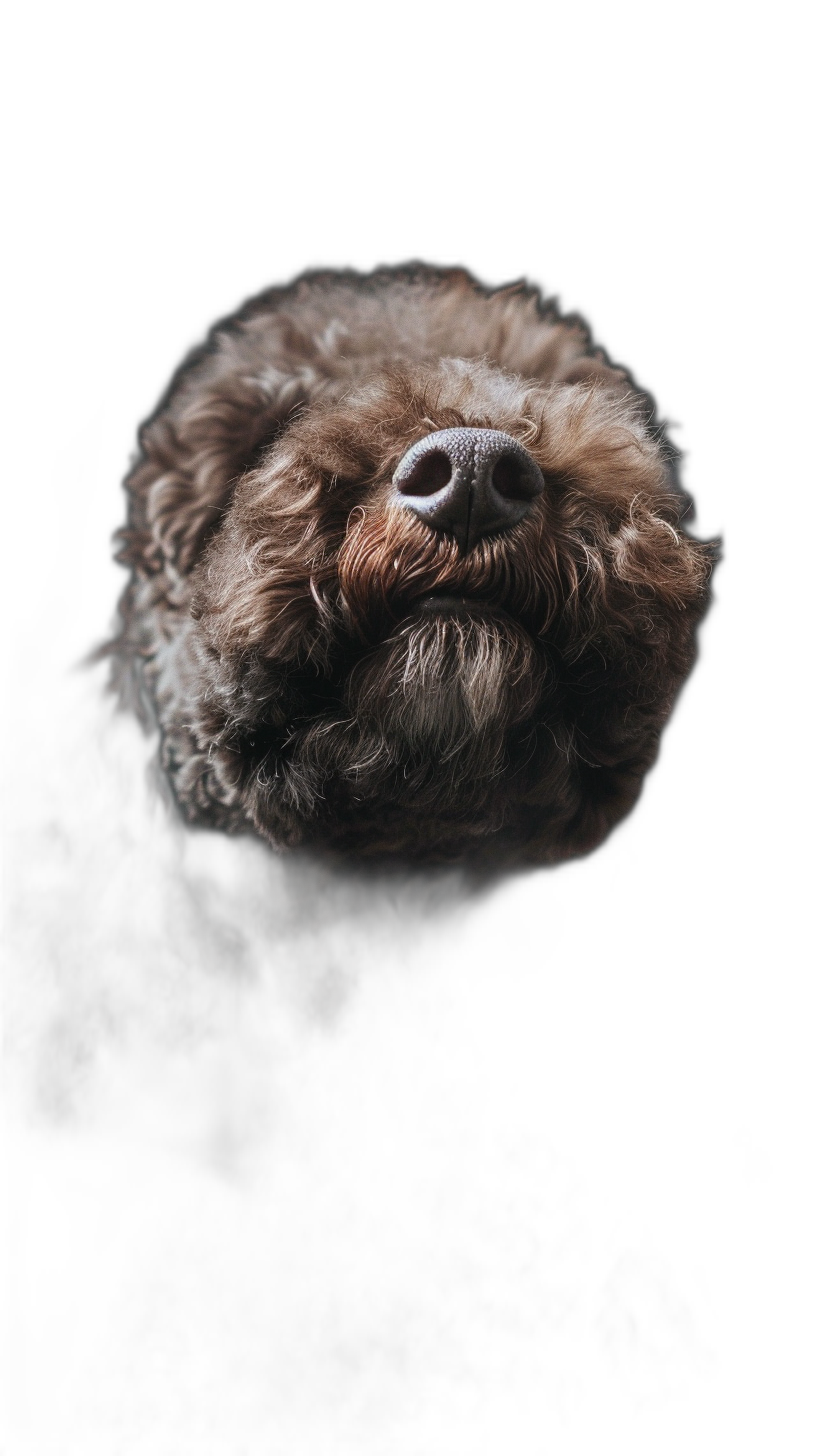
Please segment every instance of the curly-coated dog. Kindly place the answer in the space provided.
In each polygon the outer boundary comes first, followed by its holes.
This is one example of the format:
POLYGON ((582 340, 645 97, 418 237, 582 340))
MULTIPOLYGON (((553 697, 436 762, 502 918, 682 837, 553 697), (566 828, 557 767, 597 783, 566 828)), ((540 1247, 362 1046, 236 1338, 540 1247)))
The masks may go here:
POLYGON ((36 850, 20 904, 20 1044, 40 1086, 71 1081, 113 1034, 126 1039, 141 1025, 203 1026, 217 984, 236 984, 223 968, 247 956, 298 1026, 340 1026, 361 958, 338 946, 337 926, 356 925, 396 947, 406 926, 465 904, 505 879, 591 851, 632 807, 695 654, 695 631, 707 605, 710 550, 682 530, 692 506, 679 488, 648 398, 593 348, 581 323, 565 322, 522 286, 488 293, 463 273, 414 268, 362 277, 321 274, 252 302, 182 372, 143 438, 143 454, 130 480, 130 518, 120 556, 132 573, 113 655, 121 724, 146 724, 160 759, 152 765, 132 746, 85 753, 90 776, 75 815, 60 805, 36 850), (196 876, 192 843, 227 844, 241 866, 196 876))
POLYGON ((82 1450, 426 1450, 489 1430, 513 1450, 564 1388, 572 1419, 608 1380, 640 1399, 667 1371, 685 1399, 708 1318, 691 1276, 711 1242, 711 1171, 700 1149, 713 1119, 704 1062, 689 1052, 675 980, 688 980, 688 950, 673 982, 672 957, 662 880, 600 886, 587 865, 539 900, 538 884, 482 909, 477 899, 508 878, 590 852, 632 807, 694 657, 712 552, 684 529, 690 514, 646 396, 590 346, 584 326, 562 320, 521 287, 490 294, 463 274, 417 268, 362 277, 314 277, 255 301, 186 367, 144 434, 120 556, 132 573, 117 634, 94 670, 48 686, 53 700, 19 783, 21 833, 13 856, 12 1003, 5 1030, 14 1116, 36 1130, 77 1130, 24 1152, 15 1173, 17 1231, 9 1241, 26 1276, 27 1357, 61 1418, 76 1404, 82 1450))
POLYGON ((131 569, 117 642, 118 681, 160 727, 162 763, 186 819, 231 830, 252 827, 275 845, 314 844, 357 855, 504 865, 553 861, 591 849, 634 803, 676 693, 693 662, 695 628, 706 606, 716 546, 693 539, 680 527, 692 504, 677 482, 676 453, 655 417, 653 400, 593 344, 587 326, 523 283, 487 291, 463 270, 413 265, 371 273, 317 272, 249 301, 184 362, 140 436, 141 454, 126 483, 130 510, 118 557, 131 569))

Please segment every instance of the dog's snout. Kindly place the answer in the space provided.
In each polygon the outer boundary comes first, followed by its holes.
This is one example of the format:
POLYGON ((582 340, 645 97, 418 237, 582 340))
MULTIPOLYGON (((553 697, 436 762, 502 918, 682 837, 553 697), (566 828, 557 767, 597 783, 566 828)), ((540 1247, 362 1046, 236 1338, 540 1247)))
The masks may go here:
POLYGON ((392 480, 400 503, 436 530, 454 536, 463 551, 469 550, 478 540, 505 530, 522 520, 544 488, 544 480, 538 465, 520 443, 504 431, 460 427, 435 432, 423 438, 404 455, 395 472, 392 480))

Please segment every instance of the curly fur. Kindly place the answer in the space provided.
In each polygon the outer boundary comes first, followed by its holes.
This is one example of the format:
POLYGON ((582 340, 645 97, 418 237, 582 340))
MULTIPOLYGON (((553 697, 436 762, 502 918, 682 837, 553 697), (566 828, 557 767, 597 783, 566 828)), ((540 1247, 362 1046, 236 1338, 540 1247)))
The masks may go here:
POLYGON ((635 801, 678 688, 693 664, 695 628, 707 604, 716 544, 699 542, 681 529, 691 503, 676 481, 676 453, 655 419, 653 401, 592 342, 587 327, 521 283, 488 292, 464 271, 413 266, 368 274, 316 273, 250 301, 181 366, 157 411, 140 432, 141 454, 126 483, 130 510, 118 557, 131 569, 115 651, 118 684, 161 728, 161 761, 187 819, 231 830, 252 827, 276 845, 321 844, 352 853, 507 863, 549 862, 593 848, 635 801), (457 425, 502 430, 521 442, 543 471, 547 490, 512 530, 481 540, 468 554, 395 502, 390 478, 404 453, 427 434, 457 425), (462 599, 457 611, 434 604, 434 594, 462 599))
MULTIPOLYGON (((695 630, 707 605, 711 552, 682 529, 689 512, 649 400, 593 347, 583 326, 557 318, 522 286, 489 295, 464 274, 416 268, 366 277, 313 277, 253 302, 186 366, 142 438, 120 558, 132 571, 114 656, 118 700, 160 737, 157 791, 127 792, 107 831, 62 825, 56 835, 76 872, 69 926, 42 949, 37 888, 19 898, 35 911, 23 930, 23 1003, 51 1006, 47 1016, 26 1010, 12 1040, 41 1088, 71 1080, 114 1034, 142 1024, 192 1034, 219 1020, 219 987, 249 954, 286 989, 283 999, 308 1028, 340 1026, 359 959, 339 950, 334 927, 351 920, 381 929, 460 904, 507 878, 589 852, 632 807, 695 654, 695 630), (460 426, 504 431, 524 446, 544 474, 545 490, 520 522, 465 551, 400 506, 390 486, 397 464, 426 434, 460 426), (183 842, 186 831, 217 831, 245 859, 219 909, 183 842), (130 945, 117 898, 126 878, 136 932, 130 945), (439 596, 461 602, 456 610, 433 607, 439 596)), ((103 804, 95 785, 85 801, 103 804)))

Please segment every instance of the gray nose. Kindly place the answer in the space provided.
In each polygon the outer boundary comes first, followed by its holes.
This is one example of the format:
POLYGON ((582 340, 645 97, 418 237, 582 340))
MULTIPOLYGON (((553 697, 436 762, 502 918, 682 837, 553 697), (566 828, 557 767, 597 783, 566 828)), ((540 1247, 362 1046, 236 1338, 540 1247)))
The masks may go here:
POLYGON ((544 490, 544 479, 536 462, 514 438, 502 431, 462 427, 438 431, 423 438, 404 455, 392 478, 400 503, 438 531, 454 536, 463 551, 467 551, 480 539, 507 529, 525 517, 533 502, 544 490))

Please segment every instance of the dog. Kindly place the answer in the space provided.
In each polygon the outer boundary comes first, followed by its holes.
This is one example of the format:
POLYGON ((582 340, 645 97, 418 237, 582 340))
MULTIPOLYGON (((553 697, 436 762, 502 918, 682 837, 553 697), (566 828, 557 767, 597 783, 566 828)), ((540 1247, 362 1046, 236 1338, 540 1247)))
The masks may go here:
MULTIPOLYGON (((42 946, 42 875, 18 900, 35 908, 22 938, 23 1001, 52 1007, 50 1030, 39 1012, 21 1016, 42 1085, 63 1085, 116 1034, 175 1018, 185 1028, 200 1025, 234 958, 251 956, 305 1036, 342 1025, 361 971, 359 955, 337 949, 342 925, 364 926, 395 947, 407 928, 454 914, 512 878, 591 852, 631 810, 694 659, 714 553, 688 532, 691 510, 649 398, 595 347, 581 322, 562 319, 523 284, 490 293, 464 273, 416 266, 369 276, 318 274, 249 303, 182 371, 141 440, 141 454, 127 484, 130 513, 118 552, 131 577, 111 647, 115 720, 157 747, 134 776, 144 801, 135 824, 85 828, 63 851, 48 917, 61 905, 70 924, 42 946), (189 845, 225 843, 241 863, 197 888, 189 845), (106 926, 99 949, 85 946, 89 924, 106 926), (175 828, 188 839, 182 856, 167 844, 175 828)), ((98 752, 82 805, 106 803, 111 752, 98 752)))
POLYGON ((20 775, 25 833, 13 858, 16 974, 7 1059, 16 1114, 37 1129, 82 1132, 24 1154, 14 1174, 17 1260, 27 1276, 21 1319, 35 1319, 37 1370, 78 1405, 83 1447, 148 1438, 188 1449, 426 1449, 429 1434, 526 1433, 553 1390, 569 1389, 572 1412, 607 1380, 637 1401, 668 1371, 685 1399, 709 1321, 682 1264, 719 1257, 695 1173, 711 1116, 710 1087, 684 1036, 699 1015, 671 991, 669 1015, 639 1024, 637 961, 671 960, 666 935, 650 935, 636 884, 623 937, 629 972, 607 976, 614 894, 596 912, 595 936, 557 902, 508 921, 478 902, 511 878, 588 854, 631 809, 694 659, 713 553, 689 532, 691 513, 648 399, 595 349, 581 323, 563 321, 523 287, 489 293, 464 274, 417 268, 365 278, 326 274, 258 299, 186 366, 142 438, 119 555, 131 574, 118 625, 69 727, 47 723, 35 773, 20 775), (572 935, 580 975, 557 974, 572 935), (76 1340, 76 1307, 93 1335, 76 1340), (677 1136, 679 1104, 692 1132, 677 1136))
POLYGON ((131 571, 112 648, 117 689, 160 733, 160 761, 185 820, 233 832, 252 829, 277 847, 305 845, 355 857, 507 867, 549 863, 592 850, 631 807, 656 756, 660 732, 695 657, 695 630, 708 604, 718 545, 687 534, 692 502, 678 481, 678 454, 656 416, 653 398, 593 343, 587 324, 523 282, 488 290, 464 270, 414 264, 370 273, 316 271, 250 300, 185 360, 140 436, 140 454, 125 483, 129 506, 116 557, 131 571))

